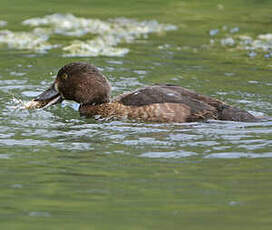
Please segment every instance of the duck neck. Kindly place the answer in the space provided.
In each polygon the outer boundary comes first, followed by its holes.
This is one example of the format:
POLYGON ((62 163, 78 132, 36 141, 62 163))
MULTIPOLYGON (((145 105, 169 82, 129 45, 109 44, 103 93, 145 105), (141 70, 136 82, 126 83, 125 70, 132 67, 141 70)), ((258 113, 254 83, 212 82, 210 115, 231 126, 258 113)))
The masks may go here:
POLYGON ((101 103, 97 104, 95 103, 85 104, 81 104, 79 108, 80 115, 87 116, 87 117, 91 117, 96 115, 100 115, 101 111, 103 111, 107 106, 110 102, 109 99, 108 101, 101 103))

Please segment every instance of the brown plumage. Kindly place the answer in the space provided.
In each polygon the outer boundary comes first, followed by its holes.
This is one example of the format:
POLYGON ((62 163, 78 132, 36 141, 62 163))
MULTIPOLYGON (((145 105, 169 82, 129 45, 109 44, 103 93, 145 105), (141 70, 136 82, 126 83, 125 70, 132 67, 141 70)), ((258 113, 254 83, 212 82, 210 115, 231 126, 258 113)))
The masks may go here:
POLYGON ((110 103, 92 106, 84 105, 80 107, 80 113, 85 116, 92 117, 98 115, 102 117, 122 119, 129 119, 145 121, 170 122, 186 122, 186 117, 190 116, 190 108, 185 105, 179 104, 169 103, 153 104, 142 106, 136 107, 138 106, 128 106, 124 105, 119 102, 110 102, 110 103))
POLYGON ((79 113, 88 117, 95 117, 123 119, 130 119, 143 121, 160 122, 184 122, 201 121, 209 119, 243 121, 253 121, 257 120, 254 116, 243 110, 230 106, 219 100, 199 94, 179 86, 169 84, 148 86, 129 93, 123 94, 111 100, 110 98, 111 86, 107 80, 98 70, 95 66, 85 63, 71 63, 61 68, 58 73, 56 79, 49 89, 33 100, 40 103, 37 107, 49 106, 60 102, 64 99, 73 100, 80 103, 79 113))

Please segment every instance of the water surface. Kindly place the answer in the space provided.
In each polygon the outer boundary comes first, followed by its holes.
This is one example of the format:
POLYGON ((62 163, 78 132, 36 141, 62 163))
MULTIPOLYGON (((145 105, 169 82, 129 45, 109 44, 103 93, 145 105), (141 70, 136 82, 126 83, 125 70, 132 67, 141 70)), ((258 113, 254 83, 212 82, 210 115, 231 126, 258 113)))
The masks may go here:
POLYGON ((272 85, 269 35, 272 31, 270 27, 272 2, 268 1, 190 1, 107 1, 69 1, 56 3, 28 0, 23 2, 16 0, 12 4, 5 0, 1 2, 0 16, 0 38, 8 30, 14 35, 30 35, 30 40, 18 38, 17 42, 30 41, 43 38, 46 49, 42 46, 21 46, 0 41, 0 175, 1 179, 0 214, 0 229, 177 229, 270 229, 271 225, 272 127, 272 120, 250 123, 211 121, 200 123, 175 124, 145 123, 129 121, 99 121, 80 117, 77 111, 78 105, 70 101, 44 110, 29 111, 20 109, 20 105, 37 95, 49 86, 61 66, 72 61, 83 61, 92 63, 99 67, 112 83, 114 95, 149 84, 166 82, 180 85, 225 101, 258 115, 272 116, 272 85), (76 52, 67 56, 67 48, 75 41, 85 42, 100 38, 101 32, 86 33, 83 27, 81 31, 55 26, 54 31, 47 25, 41 26, 44 33, 33 36, 33 27, 21 23, 26 20, 47 17, 56 13, 64 15, 68 13, 84 20, 98 19, 104 25, 120 18, 132 22, 126 30, 121 27, 122 39, 108 31, 116 39, 115 43, 106 43, 113 49, 85 55, 76 52), (131 27, 142 29, 144 25, 152 31, 139 34, 131 32, 131 27), (251 43, 242 36, 252 39, 251 43))

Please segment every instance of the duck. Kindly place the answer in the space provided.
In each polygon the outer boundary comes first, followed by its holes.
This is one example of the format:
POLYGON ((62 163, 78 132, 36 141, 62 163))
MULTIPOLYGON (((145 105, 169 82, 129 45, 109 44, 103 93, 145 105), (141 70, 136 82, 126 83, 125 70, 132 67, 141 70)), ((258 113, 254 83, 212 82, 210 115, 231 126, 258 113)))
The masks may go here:
POLYGON ((64 100, 72 100, 80 104, 79 109, 80 115, 91 118, 100 119, 126 119, 144 122, 174 122, 178 123, 206 121, 211 119, 216 120, 224 120, 244 122, 256 121, 258 119, 248 112, 225 103, 220 100, 207 96, 198 93, 180 86, 171 84, 156 84, 148 86, 111 98, 111 85, 105 76, 92 64, 80 62, 75 62, 64 65, 58 72, 56 78, 49 88, 33 99, 27 108, 45 108, 60 103, 64 100))

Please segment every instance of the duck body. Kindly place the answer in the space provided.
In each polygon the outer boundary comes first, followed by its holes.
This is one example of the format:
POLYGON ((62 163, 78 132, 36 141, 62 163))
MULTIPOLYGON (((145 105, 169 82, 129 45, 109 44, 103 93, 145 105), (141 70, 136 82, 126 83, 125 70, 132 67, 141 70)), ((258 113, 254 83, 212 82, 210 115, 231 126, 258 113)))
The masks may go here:
POLYGON ((60 102, 64 99, 73 100, 80 103, 79 111, 81 115, 88 117, 101 118, 128 119, 143 121, 158 122, 188 122, 201 121, 209 119, 221 120, 244 121, 254 121, 257 119, 248 112, 226 104, 219 100, 206 96, 197 93, 179 86, 167 84, 161 84, 144 87, 128 93, 123 94, 110 100, 111 87, 106 78, 101 74, 97 68, 90 64, 84 63, 71 63, 60 69, 56 79, 50 88, 33 100, 41 103, 42 107, 60 102))
POLYGON ((254 116, 247 112, 228 105, 219 100, 204 96, 179 86, 173 85, 156 85, 152 86, 149 86, 121 95, 109 102, 96 105, 81 105, 79 109, 80 114, 89 117, 116 118, 119 119, 130 119, 143 121, 160 122, 188 122, 201 121, 209 119, 221 120, 244 121, 251 121, 256 120, 254 116))

